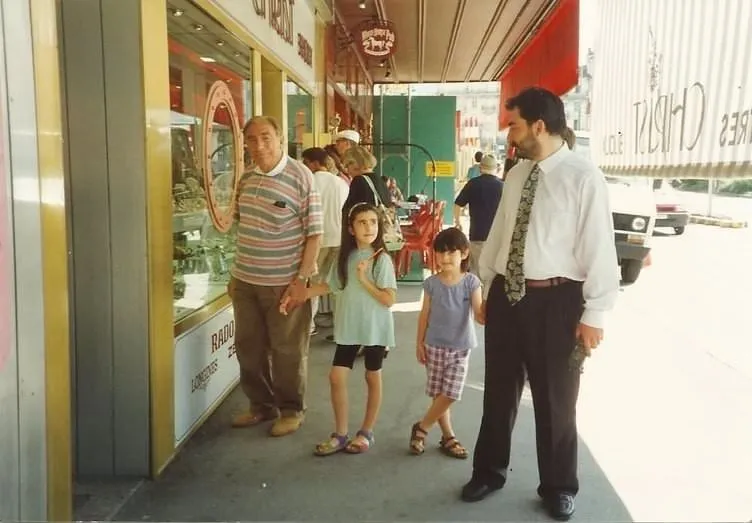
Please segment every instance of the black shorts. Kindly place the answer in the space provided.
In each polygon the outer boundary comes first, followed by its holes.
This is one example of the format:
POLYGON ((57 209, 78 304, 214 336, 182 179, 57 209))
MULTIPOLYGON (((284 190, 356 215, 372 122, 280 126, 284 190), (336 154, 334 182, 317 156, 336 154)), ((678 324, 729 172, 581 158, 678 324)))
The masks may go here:
MULTIPOLYGON (((334 356, 332 366, 346 367, 352 369, 359 350, 362 345, 339 345, 338 343, 334 356)), ((365 366, 368 371, 377 371, 381 370, 383 361, 385 357, 386 349, 384 346, 364 346, 364 352, 365 366)))

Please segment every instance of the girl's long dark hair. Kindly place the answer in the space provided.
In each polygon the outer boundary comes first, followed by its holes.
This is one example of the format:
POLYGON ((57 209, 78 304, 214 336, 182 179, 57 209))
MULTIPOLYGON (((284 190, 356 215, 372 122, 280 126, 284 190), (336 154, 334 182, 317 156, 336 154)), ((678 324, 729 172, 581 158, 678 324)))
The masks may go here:
MULTIPOLYGON (((338 260, 338 273, 342 288, 346 287, 348 279, 348 267, 351 254, 358 248, 356 240, 353 234, 349 232, 356 220, 358 216, 366 212, 372 212, 378 217, 378 229, 376 237, 371 245, 375 252, 382 248, 381 256, 387 254, 383 236, 384 219, 379 210, 373 204, 367 203, 358 203, 352 207, 347 218, 346 222, 343 222, 343 229, 342 240, 338 260)), ((373 270, 375 271, 377 258, 373 262, 373 270)))

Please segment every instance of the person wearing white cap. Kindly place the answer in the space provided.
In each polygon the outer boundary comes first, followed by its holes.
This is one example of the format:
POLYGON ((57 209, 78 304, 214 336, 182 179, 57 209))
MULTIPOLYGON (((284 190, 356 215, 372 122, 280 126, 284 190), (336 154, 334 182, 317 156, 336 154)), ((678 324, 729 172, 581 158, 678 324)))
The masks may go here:
POLYGON ((470 218, 470 224, 469 237, 471 246, 470 255, 470 272, 479 275, 478 261, 495 216, 501 198, 503 183, 498 176, 498 163, 495 157, 491 155, 486 155, 481 158, 479 166, 480 175, 469 180, 455 199, 454 208, 455 225, 461 229, 460 218, 462 209, 469 204, 470 218))
POLYGON ((335 136, 335 147, 338 155, 342 158, 345 152, 352 147, 360 144, 360 134, 354 130, 349 129, 338 132, 335 136))

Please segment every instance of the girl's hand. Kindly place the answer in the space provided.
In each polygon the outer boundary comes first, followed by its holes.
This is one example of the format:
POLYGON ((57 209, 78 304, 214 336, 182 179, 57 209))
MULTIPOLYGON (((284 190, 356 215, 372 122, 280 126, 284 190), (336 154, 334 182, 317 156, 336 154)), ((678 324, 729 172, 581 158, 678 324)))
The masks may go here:
POLYGON ((416 357, 419 364, 424 365, 426 364, 427 357, 426 356, 426 351, 425 344, 421 342, 417 344, 416 351, 416 357))
POLYGON ((484 326, 486 323, 486 301, 484 300, 481 304, 480 309, 476 315, 475 317, 475 321, 480 325, 484 326))
POLYGON ((370 259, 366 259, 359 262, 356 268, 358 278, 361 282, 365 277, 367 271, 370 259))
POLYGON ((366 259, 359 262, 356 268, 358 278, 361 282, 365 276, 368 266, 370 261, 374 260, 383 252, 384 248, 380 248, 366 259))

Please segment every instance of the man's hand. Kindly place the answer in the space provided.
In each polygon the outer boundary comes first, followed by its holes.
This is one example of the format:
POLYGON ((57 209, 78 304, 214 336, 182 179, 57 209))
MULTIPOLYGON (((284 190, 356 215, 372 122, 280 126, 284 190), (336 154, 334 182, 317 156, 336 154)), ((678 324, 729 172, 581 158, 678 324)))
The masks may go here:
POLYGON ((290 295, 284 295, 280 302, 279 307, 279 311, 281 315, 287 316, 289 311, 289 307, 291 300, 289 296, 290 295))
POLYGON ((596 349, 603 339, 603 329, 594 327, 581 323, 579 323, 576 329, 576 337, 581 340, 582 343, 585 348, 591 350, 596 349))
MULTIPOLYGON (((285 304, 284 311, 289 311, 294 309, 304 303, 308 299, 307 290, 304 282, 296 277, 288 286, 283 295, 280 304, 285 304)), ((282 308, 280 307, 280 313, 282 308)))
POLYGON ((416 358, 418 362, 422 365, 425 365, 427 359, 426 355, 426 351, 425 344, 421 342, 417 344, 416 349, 416 358))

